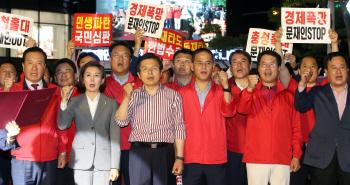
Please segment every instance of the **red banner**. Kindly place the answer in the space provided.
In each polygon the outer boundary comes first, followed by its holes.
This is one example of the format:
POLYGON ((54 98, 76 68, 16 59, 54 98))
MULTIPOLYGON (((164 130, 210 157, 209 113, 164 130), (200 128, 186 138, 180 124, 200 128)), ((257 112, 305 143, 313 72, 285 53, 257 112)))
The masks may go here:
POLYGON ((194 51, 200 48, 205 48, 205 44, 203 40, 185 40, 184 43, 184 48, 189 49, 193 51, 194 51))
POLYGON ((73 41, 76 46, 109 46, 112 39, 112 14, 94 14, 80 13, 76 13, 74 20, 73 37, 73 41))
POLYGON ((169 60, 173 60, 173 56, 176 51, 183 48, 183 42, 184 44, 183 36, 179 33, 175 31, 168 29, 164 28, 160 39, 149 38, 149 37, 146 39, 144 47, 144 54, 147 53, 153 53, 157 56, 164 59, 169 60))

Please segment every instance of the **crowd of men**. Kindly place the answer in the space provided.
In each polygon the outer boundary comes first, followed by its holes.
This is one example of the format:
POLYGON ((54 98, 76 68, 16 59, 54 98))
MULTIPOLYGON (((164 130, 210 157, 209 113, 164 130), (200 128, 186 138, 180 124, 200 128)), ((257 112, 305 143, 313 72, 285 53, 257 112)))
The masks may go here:
POLYGON ((11 173, 2 174, 3 184, 8 184, 10 174, 14 185, 37 184, 107 184, 146 185, 167 185, 176 184, 175 176, 182 175, 183 185, 243 185, 247 184, 252 185, 304 185, 308 180, 317 185, 350 184, 350 114, 346 114, 350 107, 350 98, 348 99, 348 81, 349 62, 347 56, 338 52, 337 33, 329 29, 329 36, 332 41, 332 52, 325 57, 323 65, 327 77, 321 83, 317 81, 321 67, 313 56, 307 56, 301 59, 297 67, 295 55, 282 56, 281 43, 281 36, 284 30, 280 29, 275 32, 276 51, 267 51, 260 53, 257 59, 257 74, 250 74, 252 63, 250 55, 246 51, 237 50, 229 55, 231 78, 215 64, 212 52, 204 48, 193 51, 184 48, 175 52, 172 62, 162 61, 151 52, 139 57, 143 34, 141 30, 136 31, 134 48, 124 41, 111 43, 109 51, 112 74, 107 78, 98 57, 92 53, 81 53, 76 61, 77 69, 71 58, 75 49, 74 43, 70 41, 67 47, 68 57, 58 60, 53 67, 53 84, 45 80, 46 54, 40 48, 32 46, 23 53, 23 77, 17 82, 18 75, 13 64, 4 62, 0 68, 0 77, 1 91, 24 91, 58 87, 39 123, 31 126, 20 127, 14 122, 7 124, 6 129, 0 130, 0 149, 12 152, 11 156, 1 157, 1 169, 12 167, 11 173), (118 103, 118 107, 112 115, 107 115, 108 124, 101 126, 98 121, 106 112, 105 106, 118 103), (173 80, 164 80, 166 71, 172 66, 174 74, 173 80), (89 98, 88 94, 97 85, 97 98, 89 98), (292 75, 283 61, 287 57, 293 69, 292 75), (86 94, 85 103, 77 104, 83 98, 86 94), (106 179, 103 182, 95 179, 106 179), (91 121, 81 121, 87 118, 91 121))

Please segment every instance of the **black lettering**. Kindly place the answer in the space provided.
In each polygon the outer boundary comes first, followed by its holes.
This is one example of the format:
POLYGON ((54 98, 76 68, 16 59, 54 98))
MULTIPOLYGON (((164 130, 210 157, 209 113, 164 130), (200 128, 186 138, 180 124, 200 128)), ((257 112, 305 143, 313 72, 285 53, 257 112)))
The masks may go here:
POLYGON ((294 27, 294 31, 293 38, 298 39, 298 28, 300 27, 294 27))
POLYGON ((307 27, 301 27, 301 40, 306 40, 307 39, 306 34, 307 36, 307 27), (304 37, 304 35, 305 35, 305 36, 304 37))
POLYGON ((322 39, 323 41, 323 37, 326 33, 326 29, 324 28, 322 28, 321 40, 322 39))
POLYGON ((320 40, 321 38, 321 30, 318 26, 317 31, 317 35, 316 33, 317 37, 317 40, 320 40))
POLYGON ((14 45, 16 45, 18 40, 18 37, 13 37, 12 40, 11 44, 14 45))
POLYGON ((4 40, 4 32, 0 32, 0 44, 3 44, 4 40))
POLYGON ((133 23, 133 17, 129 17, 128 25, 128 29, 132 29, 133 23))
POLYGON ((312 39, 315 40, 316 36, 315 37, 316 33, 315 34, 316 27, 312 27, 313 31, 313 35, 312 39))
POLYGON ((312 32, 311 34, 312 28, 310 27, 308 27, 308 34, 307 39, 310 40, 311 40, 312 36, 312 32))
POLYGON ((11 45, 11 37, 9 36, 5 36, 5 40, 4 44, 7 45, 11 45))
POLYGON ((22 41, 23 41, 23 43, 25 38, 21 37, 19 37, 17 41, 17 46, 21 46, 22 45, 22 41))
POLYGON ((142 19, 140 19, 138 26, 138 27, 142 29, 144 24, 144 20, 142 19))
POLYGON ((144 31, 147 31, 148 27, 149 21, 146 21, 144 31))
POLYGON ((251 58, 256 58, 257 52, 257 47, 255 46, 251 46, 251 50, 250 55, 251 53, 251 58))
POLYGON ((138 25, 139 19, 137 18, 134 19, 133 29, 136 30, 138 29, 138 25))

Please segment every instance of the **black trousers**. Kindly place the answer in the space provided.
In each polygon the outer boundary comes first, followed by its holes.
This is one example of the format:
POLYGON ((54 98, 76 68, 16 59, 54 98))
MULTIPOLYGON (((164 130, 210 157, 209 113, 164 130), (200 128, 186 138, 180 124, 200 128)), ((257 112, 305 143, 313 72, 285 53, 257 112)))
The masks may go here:
POLYGON ((9 185, 11 173, 11 155, 4 155, 0 154, 0 185, 9 185))
POLYGON ((310 175, 311 183, 314 178, 315 174, 314 173, 314 167, 312 167, 303 163, 306 149, 306 145, 304 144, 302 148, 302 153, 303 153, 300 159, 301 168, 296 172, 292 172, 290 176, 290 185, 304 185, 306 184, 308 180, 308 176, 310 175))
POLYGON ((243 156, 243 154, 232 152, 228 150, 227 151, 227 155, 228 159, 227 166, 227 170, 226 177, 227 185, 248 185, 247 176, 246 164, 242 162, 243 156))
POLYGON ((328 167, 324 168, 326 169, 315 168, 315 178, 312 183, 312 185, 337 185, 337 182, 339 182, 339 185, 349 185, 350 183, 350 172, 344 172, 340 167, 337 154, 337 151, 335 151, 335 153, 331 162, 328 167))
POLYGON ((69 168, 67 163, 65 167, 63 169, 57 168, 56 174, 56 178, 55 185, 75 185, 74 178, 74 176, 73 169, 69 168))
POLYGON ((55 160, 43 162, 34 162, 30 161, 18 160, 13 158, 11 161, 12 167, 11 172, 13 181, 13 185, 54 185, 55 183, 56 173, 58 163, 56 158, 56 160, 55 160))
POLYGON ((225 185, 226 183, 226 163, 222 164, 215 164, 211 165, 207 164, 189 163, 191 164, 184 164, 184 170, 182 174, 183 181, 183 185, 225 185))
POLYGON ((113 182, 113 185, 121 185, 122 183, 122 179, 123 177, 124 185, 130 185, 129 167, 129 151, 131 150, 121 150, 120 167, 119 176, 117 180, 113 182))
POLYGON ((173 145, 168 146, 160 148, 150 148, 146 147, 136 146, 132 144, 130 149, 129 160, 129 172, 131 176, 130 181, 130 185, 176 185, 176 176, 171 173, 175 160, 175 150, 173 145))

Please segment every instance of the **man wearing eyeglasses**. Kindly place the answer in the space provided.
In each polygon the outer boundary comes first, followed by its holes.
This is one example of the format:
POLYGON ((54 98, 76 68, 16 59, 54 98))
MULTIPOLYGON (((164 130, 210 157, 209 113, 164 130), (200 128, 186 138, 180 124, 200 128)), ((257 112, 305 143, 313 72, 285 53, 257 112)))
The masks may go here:
POLYGON ((202 48, 195 51, 193 55, 193 59, 191 63, 191 69, 194 73, 195 77, 190 84, 178 89, 183 99, 184 115, 184 120, 186 124, 186 131, 187 137, 185 142, 184 157, 184 170, 182 176, 184 185, 204 184, 206 182, 207 185, 226 185, 226 179, 227 148, 226 141, 226 117, 231 117, 235 115, 236 111, 235 101, 232 99, 230 87, 228 83, 228 74, 223 71, 218 73, 221 85, 217 85, 211 78, 212 72, 215 66, 213 55, 210 50, 202 48))
POLYGON ((276 52, 270 51, 266 51, 259 54, 257 60, 259 74, 261 78, 260 81, 258 75, 248 75, 248 87, 242 93, 238 102, 237 112, 247 115, 246 142, 243 160, 247 167, 248 185, 265 185, 269 183, 272 185, 289 185, 291 172, 297 172, 300 168, 300 164, 299 160, 302 154, 302 141, 300 119, 299 113, 294 108, 294 98, 293 93, 285 89, 281 82, 278 81, 279 72, 282 60, 280 56, 276 52))
MULTIPOLYGON (((142 83, 137 77, 133 76, 130 67, 133 60, 136 66, 135 58, 138 59, 138 52, 142 42, 143 32, 139 29, 135 34, 134 38, 135 40, 135 52, 133 49, 128 43, 124 41, 120 41, 112 44, 109 48, 109 61, 113 72, 110 76, 106 78, 107 85, 104 94, 117 100, 119 106, 123 99, 124 95, 124 91, 123 89, 125 85, 133 83, 135 89, 142 86, 142 83)), ((130 125, 125 127, 121 128, 121 155, 120 176, 124 176, 124 185, 130 185, 129 172, 129 152, 131 144, 128 141, 131 131, 130 125)), ((118 181, 113 182, 114 185, 121 185, 121 177, 116 180, 118 181)))
POLYGON ((16 69, 14 65, 10 63, 3 63, 0 67, 0 88, 4 87, 5 92, 6 91, 9 91, 11 88, 13 84, 17 82, 17 73, 16 69))
MULTIPOLYGON (((55 62, 53 72, 54 70, 54 77, 55 83, 59 86, 61 94, 59 97, 59 102, 61 102, 62 96, 65 96, 64 89, 69 89, 70 91, 69 97, 65 98, 68 102, 72 98, 82 94, 78 92, 78 88, 75 87, 77 80, 77 69, 73 61, 67 58, 63 58, 55 62)), ((66 130, 67 136, 67 153, 60 158, 62 165, 57 169, 56 174, 56 180, 55 185, 74 185, 74 181, 73 170, 68 168, 67 162, 69 162, 69 158, 72 145, 75 134, 75 124, 73 120, 72 126, 66 130)))
POLYGON ((151 184, 156 185, 176 185, 175 175, 181 175, 183 168, 183 155, 184 141, 186 138, 186 126, 183 117, 183 109, 181 97, 179 93, 162 85, 159 81, 163 67, 162 62, 159 58, 152 53, 147 53, 140 58, 137 64, 136 69, 139 77, 143 84, 141 88, 133 90, 134 83, 125 84, 124 89, 125 94, 121 104, 116 113, 116 122, 120 127, 124 127, 130 124, 132 128, 129 140, 132 144, 130 150, 130 161, 129 159, 130 174, 135 175, 130 180, 131 185, 151 184), (175 152, 173 143, 175 143, 176 151, 176 161, 175 158, 175 152))

